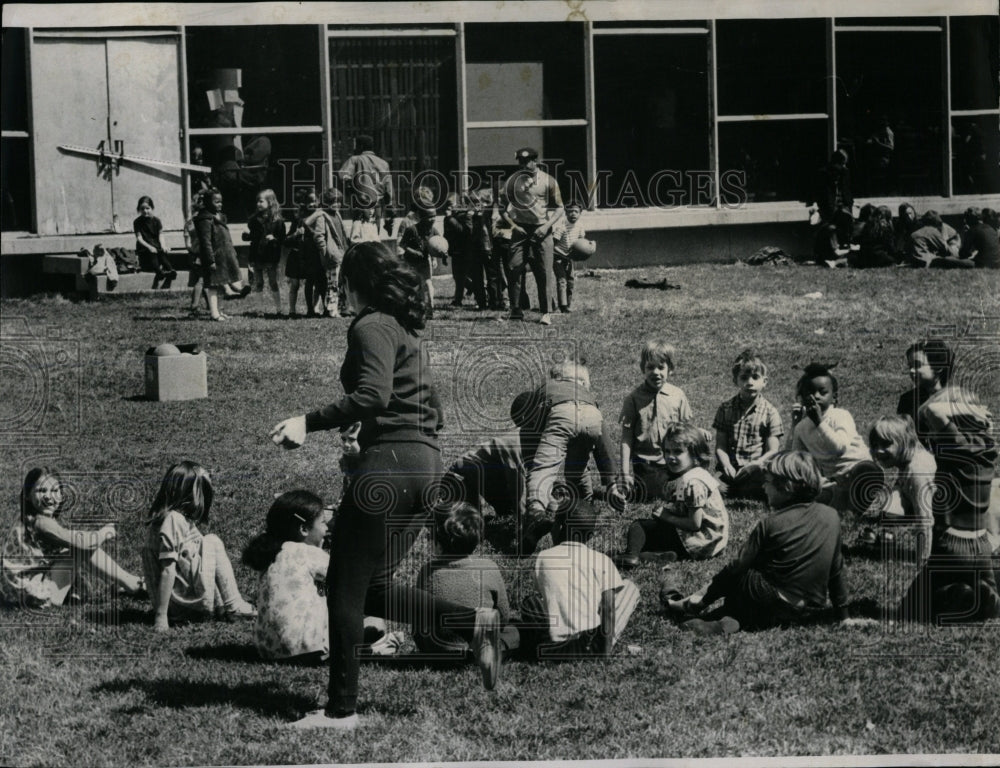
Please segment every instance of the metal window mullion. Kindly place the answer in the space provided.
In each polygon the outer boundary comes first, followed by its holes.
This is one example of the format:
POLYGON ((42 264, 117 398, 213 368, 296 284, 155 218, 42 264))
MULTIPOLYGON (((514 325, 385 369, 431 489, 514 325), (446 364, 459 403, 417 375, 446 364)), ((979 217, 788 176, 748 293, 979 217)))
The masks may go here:
MULTIPOLYGON (((191 159, 190 140, 190 120, 188 100, 189 96, 188 91, 186 33, 186 26, 180 26, 178 52, 179 60, 180 118, 182 137, 182 157, 184 162, 190 163, 191 159)), ((185 221, 194 214, 191 208, 191 174, 186 172, 183 176, 183 192, 182 209, 185 221)))
POLYGON ((459 108, 458 113, 458 148, 459 156, 458 160, 460 176, 464 188, 469 170, 469 149, 467 128, 468 122, 467 77, 465 22, 458 22, 456 26, 456 82, 459 108))
POLYGON ((318 25, 320 81, 321 119, 323 131, 322 151, 326 167, 326 188, 333 189, 333 140, 332 117, 332 99, 330 69, 330 44, 325 25, 318 25))
POLYGON ((838 141, 837 89, 837 67, 836 56, 835 19, 831 18, 827 21, 826 54, 827 109, 830 116, 828 127, 828 148, 830 155, 836 150, 838 141))
POLYGON ((942 55, 942 69, 944 81, 943 98, 943 119, 942 142, 941 146, 946 174, 944 189, 944 196, 950 199, 953 195, 953 161, 951 149, 951 108, 950 43, 950 17, 944 17, 944 31, 941 49, 942 55))
POLYGON ((588 197, 587 204, 588 210, 594 210, 596 206, 596 190, 597 170, 596 147, 596 118, 594 63, 594 30, 592 21, 585 21, 584 26, 585 108, 586 119, 588 124, 586 134, 586 150, 587 154, 586 169, 588 184, 588 197))
POLYGON ((718 86, 717 43, 717 29, 716 20, 712 19, 709 26, 710 32, 708 39, 708 61, 710 73, 708 99, 709 103, 711 131, 710 146, 710 162, 712 166, 716 209, 721 209, 720 164, 719 141, 718 86))

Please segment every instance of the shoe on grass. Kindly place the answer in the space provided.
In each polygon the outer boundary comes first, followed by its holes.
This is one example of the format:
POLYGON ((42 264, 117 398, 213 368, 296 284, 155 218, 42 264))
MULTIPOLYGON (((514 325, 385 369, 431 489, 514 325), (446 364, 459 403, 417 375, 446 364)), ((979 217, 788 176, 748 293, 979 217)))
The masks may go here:
POLYGON ((678 554, 673 551, 656 552, 650 551, 640 553, 638 557, 640 561, 645 562, 663 565, 673 563, 678 560, 678 554))
POLYGON ((640 562, 640 558, 638 555, 627 553, 621 553, 613 557, 613 562, 619 570, 630 570, 636 567, 640 562))
POLYGON ((302 730, 317 729, 329 729, 347 731, 356 729, 360 723, 358 716, 355 712, 342 717, 329 717, 322 708, 308 713, 300 719, 289 724, 290 728, 302 730))
POLYGON ((539 323, 546 326, 551 325, 551 317, 549 313, 545 313, 540 316, 539 323))
POLYGON ((732 634, 740 631, 740 623, 735 619, 729 616, 725 616, 718 620, 710 621, 697 618, 690 619, 681 624, 681 630, 690 631, 700 635, 723 635, 732 634))
POLYGON ((474 656, 482 675, 483 685, 486 690, 494 690, 499 679, 502 663, 502 650, 500 642, 500 618, 499 613, 496 609, 488 608, 477 608, 472 647, 474 656))

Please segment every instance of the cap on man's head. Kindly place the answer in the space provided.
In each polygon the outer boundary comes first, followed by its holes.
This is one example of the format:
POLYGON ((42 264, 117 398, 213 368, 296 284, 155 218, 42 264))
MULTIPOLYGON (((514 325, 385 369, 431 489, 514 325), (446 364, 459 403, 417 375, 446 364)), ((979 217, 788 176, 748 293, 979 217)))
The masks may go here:
POLYGON ((528 147, 524 147, 516 150, 515 156, 518 162, 525 162, 529 160, 534 160, 538 158, 538 152, 534 148, 528 147))

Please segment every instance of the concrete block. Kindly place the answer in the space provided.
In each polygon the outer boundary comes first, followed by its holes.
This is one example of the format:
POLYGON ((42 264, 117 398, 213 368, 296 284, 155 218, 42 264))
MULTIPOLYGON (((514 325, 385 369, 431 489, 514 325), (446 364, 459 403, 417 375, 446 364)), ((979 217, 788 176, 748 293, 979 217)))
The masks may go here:
POLYGON ((148 349, 144 359, 145 369, 145 390, 147 399, 155 401, 178 401, 203 398, 207 397, 207 365, 205 353, 198 350, 197 344, 177 345, 182 354, 166 356, 157 356, 152 354, 154 348, 148 349))

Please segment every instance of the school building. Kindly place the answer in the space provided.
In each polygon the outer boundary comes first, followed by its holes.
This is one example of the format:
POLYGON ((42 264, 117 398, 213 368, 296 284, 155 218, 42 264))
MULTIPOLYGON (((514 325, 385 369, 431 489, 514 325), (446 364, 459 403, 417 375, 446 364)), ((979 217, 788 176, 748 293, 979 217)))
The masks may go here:
POLYGON ((514 149, 533 145, 566 196, 586 198, 586 227, 600 244, 593 267, 731 260, 769 244, 800 254, 811 248, 807 209, 819 170, 836 147, 848 149, 855 198, 896 208, 902 201, 953 216, 972 206, 1000 208, 1000 36, 997 0, 891 0, 878 4, 853 0, 614 2, 536 2, 159 4, 4 6, 2 57, 2 292, 11 296, 38 288, 41 255, 73 252, 96 243, 133 247, 131 223, 139 196, 150 195, 175 247, 186 215, 192 175, 204 164, 225 180, 226 207, 236 243, 257 188, 270 185, 288 206, 297 188, 326 185, 350 153, 354 135, 368 133, 397 175, 397 198, 405 204, 409 187, 420 182, 442 192, 487 186, 515 168, 514 149))

